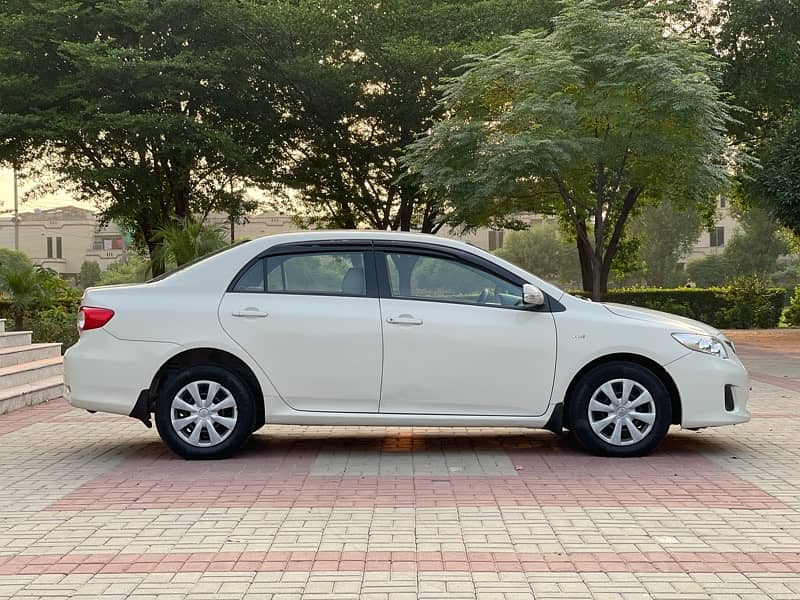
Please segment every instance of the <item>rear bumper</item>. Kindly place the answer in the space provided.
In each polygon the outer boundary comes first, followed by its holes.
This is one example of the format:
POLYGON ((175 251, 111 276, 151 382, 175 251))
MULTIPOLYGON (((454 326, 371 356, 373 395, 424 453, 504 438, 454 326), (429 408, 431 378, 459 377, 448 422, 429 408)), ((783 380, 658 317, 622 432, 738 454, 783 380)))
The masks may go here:
POLYGON ((749 377, 745 368, 735 355, 728 359, 723 359, 697 352, 692 352, 664 366, 678 388, 681 400, 682 415, 681 424, 682 428, 694 428, 730 425, 749 421, 751 416, 747 408, 749 392, 749 377), (729 391, 728 405, 726 408, 726 386, 729 391))
POLYGON ((176 352, 178 345, 170 343, 120 340, 101 328, 83 333, 79 341, 66 352, 64 359, 65 396, 72 406, 89 410, 130 416, 141 390, 149 387, 158 369, 176 352))

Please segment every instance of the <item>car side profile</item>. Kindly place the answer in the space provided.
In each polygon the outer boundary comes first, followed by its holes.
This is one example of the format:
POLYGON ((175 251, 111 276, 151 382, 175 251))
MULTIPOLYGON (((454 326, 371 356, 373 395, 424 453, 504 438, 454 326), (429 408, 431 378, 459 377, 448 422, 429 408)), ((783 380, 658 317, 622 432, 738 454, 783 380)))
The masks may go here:
POLYGON ((590 453, 611 456, 640 456, 655 450, 673 424, 690 429, 747 422, 748 376, 731 343, 721 332, 704 324, 665 313, 580 299, 489 253, 464 243, 428 235, 387 232, 317 231, 269 236, 238 244, 147 283, 86 289, 78 316, 80 339, 65 355, 65 393, 72 406, 138 418, 150 427, 152 414, 163 442, 183 458, 222 458, 237 451, 254 431, 266 424, 521 427, 569 430, 590 453))

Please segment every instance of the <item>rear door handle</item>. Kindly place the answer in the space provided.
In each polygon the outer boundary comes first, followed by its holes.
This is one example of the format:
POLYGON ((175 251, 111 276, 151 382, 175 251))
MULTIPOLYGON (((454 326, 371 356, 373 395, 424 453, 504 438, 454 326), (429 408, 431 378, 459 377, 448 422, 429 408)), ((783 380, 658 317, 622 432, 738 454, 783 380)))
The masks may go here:
POLYGON ((407 325, 422 325, 424 320, 408 315, 403 314, 396 317, 387 317, 386 322, 390 324, 407 325))
POLYGON ((231 315, 235 317, 254 318, 263 318, 268 316, 268 313, 259 309, 255 307, 247 307, 234 311, 231 315))

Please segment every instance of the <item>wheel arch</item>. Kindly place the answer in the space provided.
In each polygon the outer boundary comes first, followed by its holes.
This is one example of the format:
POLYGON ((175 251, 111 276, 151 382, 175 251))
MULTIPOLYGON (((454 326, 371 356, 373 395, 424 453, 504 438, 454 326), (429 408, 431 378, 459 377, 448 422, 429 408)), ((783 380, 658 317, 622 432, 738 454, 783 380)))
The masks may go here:
POLYGON ((570 422, 570 399, 576 385, 587 372, 600 365, 612 362, 631 362, 646 368, 659 378, 666 388, 670 396, 672 413, 672 424, 680 425, 682 421, 682 407, 680 395, 677 385, 667 371, 655 361, 645 356, 629 353, 615 353, 596 358, 582 367, 575 375, 570 382, 563 397, 564 411, 564 423, 568 426, 570 422))
POLYGON ((173 356, 160 367, 152 379, 148 392, 149 402, 149 412, 153 412, 160 387, 169 379, 170 375, 181 370, 182 368, 199 364, 210 364, 227 368, 241 377, 252 393, 255 402, 256 418, 255 430, 265 424, 265 417, 264 394, 256 375, 246 363, 236 356, 227 351, 206 347, 185 350, 173 356))

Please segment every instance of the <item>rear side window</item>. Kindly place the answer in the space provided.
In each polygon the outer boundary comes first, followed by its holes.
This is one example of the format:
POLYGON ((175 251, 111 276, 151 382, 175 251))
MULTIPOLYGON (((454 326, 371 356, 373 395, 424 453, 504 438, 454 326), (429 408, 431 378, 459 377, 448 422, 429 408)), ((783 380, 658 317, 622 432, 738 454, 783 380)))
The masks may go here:
POLYGON ((266 259, 266 292, 271 293, 290 293, 358 296, 366 296, 366 282, 363 252, 322 252, 271 256, 266 259))
POLYGON ((257 293, 265 291, 264 269, 264 261, 262 259, 255 262, 239 279, 236 283, 233 289, 234 292, 249 293, 257 293))

